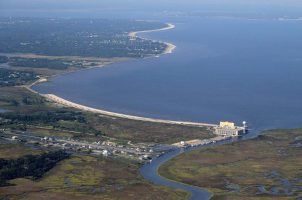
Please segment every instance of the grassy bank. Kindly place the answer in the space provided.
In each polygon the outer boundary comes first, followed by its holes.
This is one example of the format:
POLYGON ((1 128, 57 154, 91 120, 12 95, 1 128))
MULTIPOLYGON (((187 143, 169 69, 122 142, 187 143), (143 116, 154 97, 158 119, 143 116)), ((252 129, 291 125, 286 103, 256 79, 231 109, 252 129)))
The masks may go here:
POLYGON ((302 194, 302 175, 301 171, 302 167, 302 129, 293 129, 291 130, 275 130, 269 131, 255 139, 198 150, 183 154, 168 162, 159 169, 159 173, 164 177, 189 184, 209 189, 214 195, 214 199, 294 199, 301 198, 302 194))
MULTIPOLYGON (((138 174, 138 165, 124 160, 117 160, 81 155, 74 155, 67 159, 61 161, 41 178, 34 180, 30 177, 19 178, 9 181, 10 186, 0 187, 0 199, 28 199, 32 200, 37 199, 90 199, 159 199, 165 200, 168 199, 185 199, 189 194, 182 191, 167 189, 167 188, 155 186, 148 183, 138 174)), ((20 145, 8 144, 0 144, 0 158, 11 159, 21 158, 28 153, 36 155, 41 154, 42 150, 34 150, 20 145), (7 154, 7 148, 11 154, 7 154)))
POLYGON ((207 138, 213 136, 207 128, 189 127, 178 125, 164 125, 159 123, 143 122, 119 118, 115 118, 104 116, 100 116, 96 114, 83 112, 73 109, 65 108, 47 101, 38 95, 32 93, 21 87, 2 87, 0 90, 0 107, 9 110, 10 112, 0 114, 0 128, 7 128, 32 131, 32 132, 43 133, 47 135, 56 135, 70 137, 80 137, 84 139, 95 139, 100 140, 104 136, 126 141, 130 140, 134 142, 142 142, 171 143, 183 140, 199 138, 207 138))

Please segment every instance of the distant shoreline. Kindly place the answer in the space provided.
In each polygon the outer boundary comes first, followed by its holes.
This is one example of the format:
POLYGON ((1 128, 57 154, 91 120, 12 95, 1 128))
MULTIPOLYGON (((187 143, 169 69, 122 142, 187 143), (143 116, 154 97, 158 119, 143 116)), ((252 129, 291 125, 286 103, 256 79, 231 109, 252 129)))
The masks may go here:
POLYGON ((131 37, 137 37, 137 34, 141 33, 152 32, 162 31, 172 29, 176 28, 175 27, 175 25, 170 23, 165 24, 167 25, 166 27, 158 29, 152 29, 148 30, 138 31, 129 32, 128 36, 131 37))
MULTIPOLYGON (((134 38, 138 37, 137 34, 142 33, 154 32, 167 30, 174 29, 175 27, 175 25, 171 23, 167 23, 166 25, 167 25, 166 27, 158 29, 145 30, 141 31, 137 31, 129 32, 128 36, 134 38)), ((163 53, 161 54, 169 54, 173 52, 176 48, 176 45, 175 45, 171 43, 160 41, 158 42, 161 42, 167 45, 167 46, 163 53)))

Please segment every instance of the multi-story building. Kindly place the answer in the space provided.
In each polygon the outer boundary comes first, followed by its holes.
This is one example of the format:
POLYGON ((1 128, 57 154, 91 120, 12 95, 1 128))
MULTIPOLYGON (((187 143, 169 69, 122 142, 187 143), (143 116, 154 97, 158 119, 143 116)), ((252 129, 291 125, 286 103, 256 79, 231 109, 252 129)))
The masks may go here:
POLYGON ((215 127, 215 134, 222 136, 238 136, 244 133, 245 133, 246 129, 245 121, 243 127, 235 126, 236 125, 232 122, 224 121, 225 122, 220 122, 219 126, 215 127))

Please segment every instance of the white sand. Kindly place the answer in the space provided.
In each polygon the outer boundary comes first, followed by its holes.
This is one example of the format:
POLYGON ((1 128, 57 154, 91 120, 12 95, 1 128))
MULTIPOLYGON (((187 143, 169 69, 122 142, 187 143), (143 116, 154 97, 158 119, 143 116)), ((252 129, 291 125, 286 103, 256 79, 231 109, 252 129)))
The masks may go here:
POLYGON ((149 118, 136 116, 118 113, 112 112, 107 111, 90 107, 75 103, 64 99, 53 94, 40 94, 49 100, 56 103, 69 107, 75 108, 84 111, 96 113, 109 116, 122 118, 140 121, 153 122, 169 124, 184 125, 189 126, 204 127, 204 126, 213 127, 217 125, 213 124, 202 123, 192 122, 176 121, 157 119, 149 118))
POLYGON ((162 31, 171 29, 175 28, 175 25, 171 24, 172 23, 167 23, 167 26, 163 28, 157 29, 145 30, 141 31, 131 32, 127 35, 130 37, 137 37, 136 35, 139 33, 154 32, 158 31, 162 31))
MULTIPOLYGON (((167 23, 167 26, 163 28, 159 29, 146 30, 142 31, 131 32, 127 35, 130 37, 134 37, 133 38, 137 37, 137 34, 142 33, 152 32, 168 30, 176 28, 175 27, 175 25, 170 23, 167 23)), ((164 54, 172 53, 175 50, 176 46, 174 44, 166 42, 158 41, 164 43, 168 46, 167 47, 163 53, 164 54)))

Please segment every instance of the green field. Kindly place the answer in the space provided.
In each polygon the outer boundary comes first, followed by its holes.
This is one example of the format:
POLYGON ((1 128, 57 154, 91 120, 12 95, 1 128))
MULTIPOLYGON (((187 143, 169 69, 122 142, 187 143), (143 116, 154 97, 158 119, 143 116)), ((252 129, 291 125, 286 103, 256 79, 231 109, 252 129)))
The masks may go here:
POLYGON ((302 197, 302 129, 293 129, 291 130, 277 130, 269 131, 255 139, 244 141, 197 150, 183 154, 164 164, 158 171, 161 175, 170 179, 205 188, 214 193, 214 199, 297 199, 302 197))

